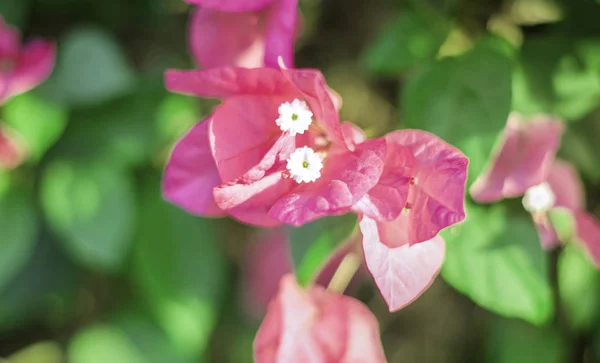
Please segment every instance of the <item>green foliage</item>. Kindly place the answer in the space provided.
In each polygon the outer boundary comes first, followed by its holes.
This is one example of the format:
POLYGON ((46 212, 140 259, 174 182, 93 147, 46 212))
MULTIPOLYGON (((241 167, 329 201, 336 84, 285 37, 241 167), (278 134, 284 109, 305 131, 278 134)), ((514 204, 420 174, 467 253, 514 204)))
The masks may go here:
POLYGON ((94 28, 79 28, 74 30, 64 39, 58 56, 58 60, 55 72, 52 78, 45 87, 48 96, 58 101, 74 106, 96 104, 119 96, 131 90, 135 84, 135 73, 125 58, 121 48, 110 35, 100 29, 94 28))
POLYGON ((22 187, 12 186, 7 190, 0 194, 0 292, 23 268, 28 262, 35 246, 35 243, 38 232, 37 218, 34 211, 30 193, 22 187))
POLYGON ((447 21, 434 12, 424 10, 418 11, 407 10, 399 14, 396 19, 385 25, 378 36, 363 55, 363 62, 368 70, 374 73, 383 75, 399 73, 415 66, 422 62, 432 60, 445 39, 449 28, 447 21))
POLYGON ((445 230, 442 234, 447 243, 447 255, 441 274, 447 282, 455 288, 468 296, 479 305, 503 316, 520 318, 534 324, 542 324, 548 322, 554 311, 552 292, 548 278, 548 264, 547 257, 541 248, 535 228, 530 220, 510 216, 502 205, 487 207, 478 206, 468 203, 467 208, 467 220, 459 225, 445 230))
POLYGON ((509 114, 511 101, 510 62, 506 56, 486 46, 481 46, 458 58, 447 58, 426 67, 410 78, 402 95, 401 104, 401 118, 405 127, 423 129, 433 133, 459 148, 470 158, 469 169, 469 185, 484 168, 499 133, 503 129, 509 114))
POLYGON ((557 328, 550 326, 536 327, 517 320, 513 320, 498 318, 494 318, 490 333, 489 340, 487 344, 486 363, 561 363, 567 361, 568 353, 568 346, 565 338, 557 328))
POLYGON ((165 362, 182 363, 190 362, 177 354, 169 344, 164 333, 146 317, 136 312, 123 311, 108 323, 99 323, 88 327, 76 333, 69 343, 68 352, 68 361, 74 363, 103 363, 108 362, 131 363, 161 363, 165 362))
POLYGON ((48 148, 52 146, 58 139, 66 127, 67 119, 67 113, 66 109, 45 100, 30 93, 26 93, 13 99, 3 107, 2 111, 3 117, 3 122, 13 128, 25 142, 30 154, 30 158, 36 161, 40 160, 48 148))
POLYGON ((122 266, 129 250, 131 238, 135 227, 135 197, 131 179, 123 170, 99 163, 79 163, 66 160, 52 162, 44 172, 41 189, 41 202, 45 216, 67 250, 75 260, 87 267, 108 273, 116 273, 122 266))
POLYGON ((161 199, 159 182, 151 182, 144 186, 141 209, 133 256, 135 280, 158 322, 163 328, 177 349, 192 357, 204 351, 216 320, 226 281, 225 262, 217 244, 221 240, 216 222, 206 219, 200 219, 189 215, 161 199))
POLYGON ((558 265, 558 284, 562 308, 564 309, 565 315, 572 328, 579 331, 583 330, 588 331, 597 326, 598 319, 600 314, 600 273, 585 254, 581 247, 575 244, 569 244, 561 254, 558 265))
POLYGON ((555 231, 560 241, 566 242, 569 241, 576 236, 575 225, 574 217, 569 209, 560 207, 556 207, 551 209, 548 213, 552 227, 555 231))
POLYGON ((356 214, 346 214, 341 216, 328 217, 322 218, 298 228, 292 228, 290 232, 292 257, 295 268, 296 277, 301 285, 307 285, 313 281, 337 248, 350 236, 355 229, 357 224, 356 214))

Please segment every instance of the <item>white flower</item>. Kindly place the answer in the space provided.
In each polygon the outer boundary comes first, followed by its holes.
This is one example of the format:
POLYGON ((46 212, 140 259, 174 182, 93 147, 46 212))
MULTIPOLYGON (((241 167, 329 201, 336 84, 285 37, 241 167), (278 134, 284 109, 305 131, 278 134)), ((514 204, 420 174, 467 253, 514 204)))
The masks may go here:
POLYGON ((287 168, 291 176, 297 183, 307 182, 313 182, 321 176, 321 170, 323 167, 322 158, 314 150, 306 146, 298 148, 291 154, 287 160, 287 168))
POLYGON ((283 132, 289 131, 290 135, 295 136, 297 133, 302 134, 307 130, 312 122, 313 113, 309 109, 305 101, 295 99, 291 102, 286 102, 280 105, 278 109, 279 117, 276 121, 276 123, 283 132))
POLYGON ((524 207, 528 212, 533 213, 547 212, 549 210, 554 206, 555 200, 555 196, 550 187, 548 183, 545 182, 538 185, 531 187, 526 191, 522 201, 524 207))

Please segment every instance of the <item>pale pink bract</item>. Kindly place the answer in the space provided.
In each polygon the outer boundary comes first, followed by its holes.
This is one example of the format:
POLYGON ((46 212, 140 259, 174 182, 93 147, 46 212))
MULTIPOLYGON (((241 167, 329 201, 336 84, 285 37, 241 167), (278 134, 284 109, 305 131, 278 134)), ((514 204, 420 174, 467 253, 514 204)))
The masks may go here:
POLYGON ((54 66, 55 60, 55 45, 51 42, 38 39, 34 39, 23 45, 21 43, 20 35, 19 31, 6 24, 0 15, 0 104, 12 97, 25 92, 35 87, 44 81, 50 74, 54 66))
POLYGON ((305 291, 298 286, 292 274, 282 278, 279 293, 269 306, 268 312, 258 331, 254 344, 254 355, 256 363, 289 363, 293 362, 314 363, 384 363, 386 360, 380 340, 378 322, 366 306, 353 298, 328 291, 319 286, 314 286, 305 291))

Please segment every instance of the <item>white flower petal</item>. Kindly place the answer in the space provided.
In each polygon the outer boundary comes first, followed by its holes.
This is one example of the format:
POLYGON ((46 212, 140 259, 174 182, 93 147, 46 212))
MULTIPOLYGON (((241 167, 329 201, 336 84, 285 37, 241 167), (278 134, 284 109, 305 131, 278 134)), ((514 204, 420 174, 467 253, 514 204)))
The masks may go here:
POLYGON ((312 149, 306 146, 298 148, 291 154, 287 160, 287 168, 291 176, 297 183, 307 182, 313 182, 320 178, 323 165, 321 157, 312 149))

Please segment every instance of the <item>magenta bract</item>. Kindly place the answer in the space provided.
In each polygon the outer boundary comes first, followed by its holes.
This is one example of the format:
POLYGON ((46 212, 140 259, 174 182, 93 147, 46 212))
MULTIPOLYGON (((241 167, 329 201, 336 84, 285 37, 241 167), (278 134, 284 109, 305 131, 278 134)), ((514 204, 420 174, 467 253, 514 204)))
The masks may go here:
POLYGON ((9 98, 29 90, 35 87, 45 80, 50 74, 54 66, 55 60, 55 45, 51 42, 35 39, 24 45, 21 45, 20 33, 16 29, 6 25, 0 15, 0 105, 9 98))

